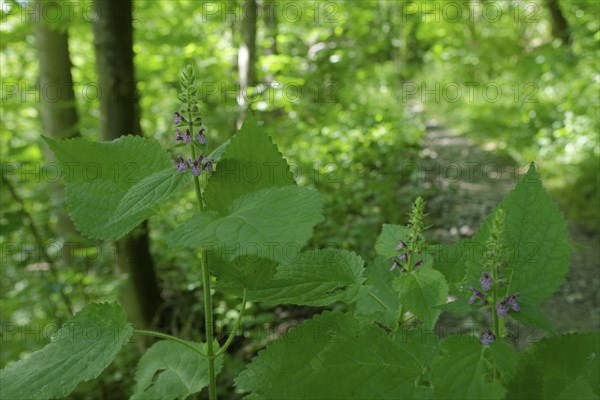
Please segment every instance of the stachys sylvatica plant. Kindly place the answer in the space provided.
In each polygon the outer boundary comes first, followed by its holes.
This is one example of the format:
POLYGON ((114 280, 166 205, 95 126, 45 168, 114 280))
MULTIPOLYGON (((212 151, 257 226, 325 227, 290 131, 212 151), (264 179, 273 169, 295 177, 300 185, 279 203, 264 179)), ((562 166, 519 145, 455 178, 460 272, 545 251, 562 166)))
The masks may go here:
POLYGON ((426 242, 425 201, 416 198, 406 226, 384 225, 375 246, 378 256, 365 267, 362 258, 353 252, 331 248, 304 249, 316 225, 323 220, 321 198, 315 190, 297 185, 286 161, 265 131, 251 117, 234 137, 210 153, 196 93, 194 70, 187 66, 181 77, 180 109, 174 113, 174 145, 169 150, 153 139, 127 135, 110 142, 93 142, 80 138, 62 141, 45 138, 66 172, 66 205, 73 222, 89 238, 112 240, 121 238, 146 219, 162 215, 161 208, 174 194, 193 189, 198 209, 182 221, 169 221, 173 228, 167 240, 172 249, 197 255, 197 269, 203 283, 205 317, 202 344, 160 333, 133 329, 119 303, 89 303, 59 330, 49 345, 0 371, 0 398, 5 399, 50 399, 68 396, 79 383, 97 377, 134 335, 152 335, 162 339, 150 347, 138 362, 131 399, 183 399, 206 388, 209 399, 217 398, 216 378, 223 366, 223 356, 238 331, 247 302, 317 306, 346 303, 336 311, 324 311, 266 346, 235 379, 235 388, 220 388, 220 392, 237 391, 253 399, 579 399, 600 397, 599 333, 559 334, 537 306, 557 291, 567 272, 570 251, 563 216, 547 194, 533 165, 472 238, 445 247, 426 242), (240 297, 240 316, 230 336, 222 344, 214 338, 213 290, 240 297), (520 326, 509 319, 548 331, 547 337, 518 352, 511 343, 512 328, 520 326), (449 336, 438 321, 442 312, 471 316, 469 328, 449 336), (94 179, 85 169, 94 164, 94 179))

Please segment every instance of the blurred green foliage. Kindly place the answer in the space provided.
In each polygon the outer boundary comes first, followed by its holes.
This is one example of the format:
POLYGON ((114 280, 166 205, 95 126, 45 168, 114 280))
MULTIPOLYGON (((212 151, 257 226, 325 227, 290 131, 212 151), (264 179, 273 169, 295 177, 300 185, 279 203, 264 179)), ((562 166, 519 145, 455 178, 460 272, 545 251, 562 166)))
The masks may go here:
MULTIPOLYGON (((284 0, 276 2, 277 25, 268 25, 260 16, 257 22, 257 73, 259 84, 247 89, 246 102, 289 159, 301 184, 316 186, 325 198, 326 222, 317 226, 312 246, 330 245, 355 251, 369 260, 382 223, 404 223, 411 201, 424 190, 412 180, 405 166, 419 162, 427 123, 435 120, 513 157, 521 165, 536 159, 550 175, 548 181, 573 216, 597 223, 599 216, 599 75, 600 7, 595 1, 560 1, 574 44, 564 47, 552 34, 551 20, 544 1, 514 2, 486 2, 499 17, 469 7, 469 2, 451 2, 463 8, 459 18, 441 2, 380 1, 304 2, 284 0), (490 101, 497 86, 503 90, 497 101, 490 101), (456 102, 452 84, 463 89, 456 102), (480 89, 490 86, 488 94, 480 89)), ((240 44, 240 7, 231 2, 163 1, 138 1, 134 3, 135 55, 143 133, 168 145, 173 144, 172 113, 177 106, 177 81, 181 68, 188 63, 196 66, 209 145, 215 147, 234 133, 240 109, 235 97, 238 91, 237 50, 240 44)), ((46 166, 48 153, 41 140, 40 107, 44 89, 37 87, 38 64, 31 18, 16 1, 1 3, 2 115, 0 122, 0 152, 3 168, 47 242, 49 251, 73 255, 71 260, 60 266, 60 281, 78 308, 90 300, 115 299, 127 283, 122 273, 113 269, 114 249, 110 243, 90 242, 78 236, 60 237, 56 226, 61 199, 55 199, 56 171, 46 166)), ((42 259, 22 214, 23 210, 3 184, 1 195, 0 243, 2 247, 1 306, 2 342, 0 367, 40 347, 41 335, 27 334, 28 329, 49 334, 66 315, 56 285, 42 259)), ((194 340, 202 314, 200 274, 193 254, 176 254, 165 250, 164 233, 169 227, 163 221, 150 220, 153 253, 173 332, 194 340)), ((98 140, 99 113, 90 8, 90 0, 74 4, 73 17, 59 27, 68 31, 81 135, 98 140)), ((252 307, 246 332, 254 350, 264 343, 263 324, 276 325, 272 311, 252 307)), ((192 192, 173 202, 166 214, 181 222, 193 207, 192 192)), ((217 333, 222 334, 235 318, 235 302, 225 296, 215 303, 224 320, 217 333)), ((100 386, 121 382, 125 392, 133 376, 110 367, 100 386)), ((230 379, 236 371, 227 371, 222 379, 230 379)))

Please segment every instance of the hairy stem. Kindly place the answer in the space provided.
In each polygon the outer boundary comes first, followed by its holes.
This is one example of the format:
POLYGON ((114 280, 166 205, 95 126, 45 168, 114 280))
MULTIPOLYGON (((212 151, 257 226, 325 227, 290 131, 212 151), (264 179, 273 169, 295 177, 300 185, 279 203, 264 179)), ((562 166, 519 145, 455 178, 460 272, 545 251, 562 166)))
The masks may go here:
POLYGON ((180 344, 189 348, 203 357, 207 359, 207 355, 199 349, 184 341, 176 337, 158 332, 146 330, 135 330, 134 333, 143 335, 148 336, 156 337, 172 341, 180 344))
MULTIPOLYGON (((213 310, 212 305, 211 282, 211 278, 208 266, 206 250, 202 248, 200 256, 204 295, 205 321, 206 348, 207 352, 209 380, 209 400, 216 400, 216 383, 215 364, 214 343, 213 310)), ((198 208, 202 212, 204 209, 203 199, 200 184, 200 180, 198 176, 193 177, 198 208)), ((189 115, 188 115, 190 124, 189 128, 193 137, 194 131, 192 110, 192 105, 188 104, 189 115)), ((192 160, 196 160, 196 151, 193 143, 191 149, 192 160)))

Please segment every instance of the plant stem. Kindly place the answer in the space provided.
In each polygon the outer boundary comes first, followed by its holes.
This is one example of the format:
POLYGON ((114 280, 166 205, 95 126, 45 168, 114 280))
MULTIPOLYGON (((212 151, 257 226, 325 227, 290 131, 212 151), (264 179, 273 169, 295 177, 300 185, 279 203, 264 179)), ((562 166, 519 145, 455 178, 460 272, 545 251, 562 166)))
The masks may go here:
POLYGON ((158 332, 145 330, 134 330, 134 334, 135 333, 143 335, 156 337, 172 341, 180 344, 189 348, 203 357, 207 358, 206 354, 197 348, 186 342, 176 337, 158 332))
POLYGON ((243 292, 243 297, 238 317, 233 330, 230 333, 225 343, 217 352, 214 356, 215 358, 226 351, 235 337, 240 326, 242 321, 245 308, 247 299, 247 292, 245 288, 243 292))
POLYGON ((501 322, 499 317, 497 313, 496 305, 498 301, 498 283, 496 269, 494 266, 492 269, 493 288, 492 297, 492 313, 493 333, 496 339, 500 339, 502 333, 501 322))
MULTIPOLYGON (((211 278, 206 255, 206 249, 202 248, 200 256, 204 295, 205 321, 206 348, 207 352, 209 380, 209 400, 216 400, 216 385, 215 362, 214 345, 213 316, 211 286, 211 278)), ((198 208, 202 212, 204 209, 203 199, 200 184, 200 180, 198 176, 193 177, 198 208)), ((192 105, 188 103, 188 115, 190 124, 189 128, 193 137, 194 131, 192 110, 192 105)), ((196 160, 196 152, 194 143, 191 143, 191 150, 192 160, 196 160)))

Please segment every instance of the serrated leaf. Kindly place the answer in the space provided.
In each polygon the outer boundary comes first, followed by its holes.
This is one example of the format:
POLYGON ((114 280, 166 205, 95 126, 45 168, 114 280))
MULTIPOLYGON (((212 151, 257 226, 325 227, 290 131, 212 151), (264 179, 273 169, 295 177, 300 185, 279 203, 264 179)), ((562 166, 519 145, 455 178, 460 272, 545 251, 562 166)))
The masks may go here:
POLYGON ((97 377, 113 360, 121 348, 129 339, 133 331, 132 327, 127 321, 121 306, 115 303, 90 303, 61 327, 50 344, 32 354, 28 358, 9 365, 0 372, 0 399, 21 399, 28 400, 61 398, 71 393, 80 382, 87 381, 97 377))
POLYGON ((503 399, 506 391, 501 382, 507 374, 512 374, 510 367, 516 365, 517 353, 510 345, 500 341, 495 342, 488 346, 482 346, 477 338, 469 336, 450 336, 442 344, 443 354, 433 363, 431 376, 436 398, 475 400, 484 399, 496 400, 503 399), (496 376, 494 376, 494 367, 496 371, 496 376))
POLYGON ((420 369, 419 365, 409 354, 388 338, 384 331, 366 322, 345 314, 326 312, 300 325, 279 340, 268 345, 266 350, 260 352, 236 379, 236 385, 242 389, 255 392, 259 397, 274 399, 396 399, 413 386, 413 379, 418 376, 420 369))
POLYGON ((357 254, 346 251, 328 248, 328 249, 306 251, 295 257, 279 265, 274 276, 271 280, 263 281, 261 288, 250 288, 247 293, 248 299, 252 301, 258 301, 270 304, 290 304, 314 306, 325 306, 339 301, 347 303, 353 303, 364 288, 362 285, 363 261, 357 254))
POLYGON ((222 214, 226 214, 235 200, 242 196, 266 188, 296 185, 287 163, 267 133, 256 122, 250 115, 240 130, 231 140, 222 154, 216 170, 209 179, 207 187, 204 193, 204 198, 207 209, 217 211, 222 214))
MULTIPOLYGON (((510 286, 511 292, 519 291, 523 300, 536 304, 546 299, 557 290, 564 279, 568 266, 570 249, 567 240, 566 225, 562 214, 543 187, 533 163, 526 174, 498 207, 504 209, 506 240, 511 249, 509 267, 513 271, 510 286)), ((466 283, 476 286, 484 270, 480 263, 486 241, 489 237, 494 213, 492 212, 473 238, 461 241, 451 248, 447 248, 438 259, 435 267, 444 273, 449 283, 454 285, 466 278, 466 283)))
POLYGON ((225 216, 216 218, 214 213, 209 214, 205 213, 203 217, 194 217, 173 232, 168 239, 169 245, 173 247, 187 246, 193 248, 206 247, 210 253, 215 254, 223 260, 230 261, 240 256, 250 256, 278 261, 285 261, 287 252, 300 250, 312 235, 312 228, 323 219, 321 197, 316 191, 303 187, 290 186, 286 187, 274 187, 247 194, 235 200, 225 216))
POLYGON ((570 334, 543 339, 529 347, 522 353, 513 379, 508 386, 508 398, 531 399, 585 399, 598 398, 600 394, 600 335, 597 331, 593 333, 584 333, 570 334))
POLYGON ((446 302, 448 294, 448 287, 442 274, 438 271, 431 268, 419 268, 412 271, 402 273, 393 280, 393 288, 398 292, 399 300, 403 307, 403 310, 412 312, 422 323, 425 329, 432 329, 442 311, 435 307, 446 302))
POLYGON ((397 292, 393 289, 392 284, 395 274, 389 271, 390 267, 387 257, 379 256, 370 264, 366 268, 364 274, 366 278, 365 284, 370 290, 387 308, 384 307, 365 291, 359 298, 357 302, 356 314, 366 316, 392 329, 396 326, 400 318, 400 301, 397 292))
POLYGON ((94 142, 81 138, 58 141, 45 137, 44 138, 60 162, 63 175, 66 181, 66 205, 70 216, 76 226, 85 236, 95 239, 120 239, 140 223, 154 214, 152 208, 165 200, 186 182, 186 177, 170 174, 166 170, 175 171, 168 153, 156 141, 138 136, 123 136, 110 142, 94 142), (121 205, 122 200, 127 204, 121 205), (162 177, 166 182, 161 182, 162 177))
POLYGON ((395 250, 401 240, 405 240, 409 232, 409 229, 402 225, 382 224, 382 231, 377 240, 375 247, 376 253, 389 259, 395 257, 399 252, 395 250))
MULTIPOLYGON (((175 342, 166 340, 157 342, 145 352, 138 363, 135 375, 136 385, 132 400, 161 400, 184 399, 190 395, 198 392, 208 385, 209 381, 208 368, 208 361, 190 348, 175 342)), ((222 355, 215 360, 216 375, 222 369, 222 355)), ((203 343, 188 342, 188 344, 203 351, 203 343)))

